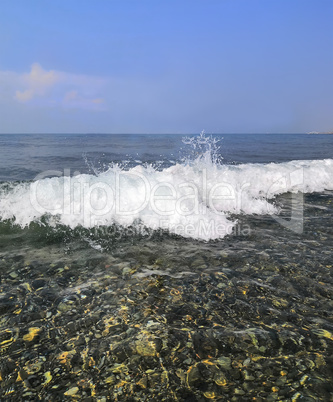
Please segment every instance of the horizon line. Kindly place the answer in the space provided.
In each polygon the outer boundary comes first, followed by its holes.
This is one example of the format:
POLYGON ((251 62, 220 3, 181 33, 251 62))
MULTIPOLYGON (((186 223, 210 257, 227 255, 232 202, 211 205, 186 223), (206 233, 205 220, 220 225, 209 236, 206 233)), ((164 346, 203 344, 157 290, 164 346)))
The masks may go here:
MULTIPOLYGON (((163 133, 149 132, 8 132, 0 132, 0 135, 191 135, 200 134, 200 132, 193 132, 175 133, 167 132, 163 133)), ((333 132, 318 132, 314 131, 308 132, 211 132, 205 131, 205 134, 210 135, 273 135, 278 134, 283 135, 316 134, 333 134, 333 132)))

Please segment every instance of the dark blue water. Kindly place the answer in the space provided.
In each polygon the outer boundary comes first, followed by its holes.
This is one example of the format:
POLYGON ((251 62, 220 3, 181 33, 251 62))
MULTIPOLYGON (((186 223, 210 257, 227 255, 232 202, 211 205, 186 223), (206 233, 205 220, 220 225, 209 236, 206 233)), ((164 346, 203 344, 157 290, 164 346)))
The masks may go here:
MULTIPOLYGON (((112 163, 124 163, 130 166, 143 163, 151 163, 161 168, 169 166, 182 158, 185 153, 182 135, 99 135, 71 134, 43 135, 14 134, 10 135, 0 135, 0 181, 31 180, 38 174, 47 170, 58 170, 69 169, 71 175, 76 172, 85 173, 91 173, 95 170, 100 171, 106 169, 112 163)), ((227 164, 283 162, 294 160, 307 160, 332 158, 333 150, 333 135, 283 134, 237 134, 213 135, 219 139, 220 153, 223 158, 223 162, 227 164)))

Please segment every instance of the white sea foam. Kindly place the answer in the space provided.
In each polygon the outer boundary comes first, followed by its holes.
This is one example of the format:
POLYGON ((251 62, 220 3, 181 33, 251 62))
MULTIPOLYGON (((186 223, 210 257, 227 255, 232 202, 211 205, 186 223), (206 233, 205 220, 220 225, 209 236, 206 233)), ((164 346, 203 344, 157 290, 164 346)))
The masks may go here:
POLYGON ((190 145, 193 153, 191 158, 163 170, 140 165, 125 171, 117 165, 112 165, 106 172, 89 175, 65 176, 63 172, 52 172, 57 177, 47 178, 50 172, 43 173, 31 183, 21 183, 6 189, 0 189, 0 220, 10 219, 23 227, 34 221, 41 222, 41 218, 47 216, 48 225, 64 224, 72 228, 79 226, 87 228, 115 225, 126 228, 133 226, 157 230, 162 229, 187 237, 205 240, 222 238, 231 232, 236 223, 235 214, 278 214, 279 210, 274 203, 274 199, 277 195, 288 192, 295 193, 310 193, 333 189, 333 160, 292 161, 285 163, 225 165, 217 158, 217 144, 203 135, 185 140, 190 145))
POLYGON ((73 228, 77 226, 90 227, 115 224, 126 227, 138 224, 155 230, 162 228, 183 236, 206 240, 220 238, 231 232, 236 220, 229 218, 233 214, 277 214, 278 210, 274 203, 274 197, 279 194, 290 192, 295 193, 300 192, 307 193, 333 190, 333 160, 294 161, 278 164, 245 164, 236 166, 220 165, 199 159, 197 163, 185 164, 177 164, 161 171, 157 171, 151 167, 137 166, 126 171, 121 170, 118 166, 111 167, 107 172, 96 175, 80 175, 73 177, 63 177, 41 178, 31 183, 22 183, 5 190, 1 190, 0 207, 0 216, 2 220, 11 219, 21 226, 29 225, 33 221, 38 221, 47 214, 49 225, 60 223, 73 228))

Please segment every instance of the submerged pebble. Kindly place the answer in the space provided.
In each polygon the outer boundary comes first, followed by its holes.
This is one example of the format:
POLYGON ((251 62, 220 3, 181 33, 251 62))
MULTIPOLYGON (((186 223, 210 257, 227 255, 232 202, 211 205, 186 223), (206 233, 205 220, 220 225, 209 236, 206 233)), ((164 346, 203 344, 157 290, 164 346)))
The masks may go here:
POLYGON ((129 242, 109 253, 92 252, 78 245, 69 257, 53 253, 50 261, 50 248, 34 251, 39 255, 19 256, 5 252, 0 255, 1 280, 0 287, 0 400, 26 400, 141 401, 146 400, 225 401, 255 400, 260 401, 327 401, 333 398, 331 375, 333 348, 331 313, 333 291, 332 242, 323 239, 320 248, 328 253, 316 254, 317 242, 309 236, 302 241, 295 235, 281 233, 271 236, 259 225, 271 225, 268 220, 257 224, 257 231, 249 238, 217 243, 195 245, 188 241, 165 237, 162 242, 129 242))

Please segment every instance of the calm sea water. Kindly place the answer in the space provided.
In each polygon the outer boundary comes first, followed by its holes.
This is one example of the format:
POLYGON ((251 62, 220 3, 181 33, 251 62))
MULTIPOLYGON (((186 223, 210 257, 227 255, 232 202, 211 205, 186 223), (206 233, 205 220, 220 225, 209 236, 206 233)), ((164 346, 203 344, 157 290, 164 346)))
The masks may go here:
POLYGON ((24 400, 146 401, 219 401, 282 400, 333 401, 332 373, 333 369, 333 135, 208 135, 184 137, 176 135, 0 135, 0 400, 24 400))
MULTIPOLYGON (((187 152, 182 141, 183 135, 79 135, 75 134, 39 135, 0 135, 0 181, 19 180, 31 180, 40 173, 49 169, 69 169, 83 173, 90 172, 93 165, 96 169, 103 169, 112 162, 119 163, 130 160, 130 164, 163 162, 162 166, 167 166, 180 160, 187 152)), ((281 162, 296 160, 308 160, 332 158, 333 136, 329 135, 287 134, 253 135, 213 135, 220 140, 220 148, 219 152, 225 164, 236 163, 258 163, 281 162)))

